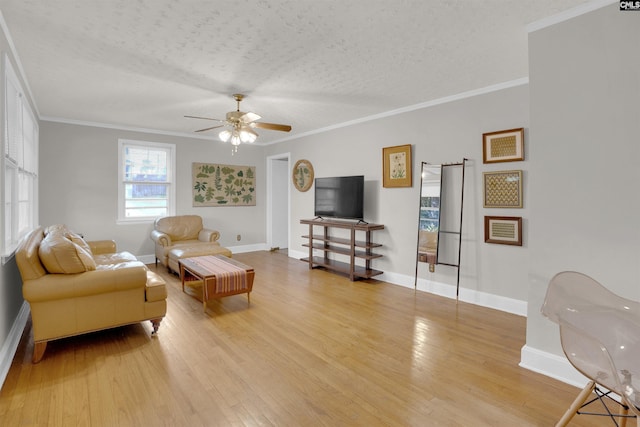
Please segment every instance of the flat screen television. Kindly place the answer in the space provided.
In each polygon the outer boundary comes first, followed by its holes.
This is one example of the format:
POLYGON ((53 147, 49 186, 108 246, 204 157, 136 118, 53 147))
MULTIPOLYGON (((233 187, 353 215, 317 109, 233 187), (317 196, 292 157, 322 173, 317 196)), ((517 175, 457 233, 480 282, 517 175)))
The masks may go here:
POLYGON ((325 217, 363 220, 364 176, 358 176, 315 178, 315 206, 314 211, 316 217, 325 217))

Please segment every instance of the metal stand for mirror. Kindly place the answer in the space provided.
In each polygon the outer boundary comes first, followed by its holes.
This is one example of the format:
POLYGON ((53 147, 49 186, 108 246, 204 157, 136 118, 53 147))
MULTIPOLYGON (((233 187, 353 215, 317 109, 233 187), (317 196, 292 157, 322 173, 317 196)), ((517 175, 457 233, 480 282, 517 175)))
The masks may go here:
MULTIPOLYGON (((440 176, 441 182, 445 175, 444 170, 448 167, 462 167, 461 176, 461 191, 459 228, 456 230, 441 230, 440 226, 442 214, 442 212, 439 212, 438 219, 438 227, 435 262, 436 265, 445 265, 455 267, 457 270, 456 293, 456 301, 459 297, 460 275, 461 245, 462 241, 463 212, 464 200, 464 187, 466 163, 469 159, 463 158, 463 161, 459 163, 450 163, 440 165, 440 176), (441 235, 458 235, 458 250, 456 263, 448 262, 440 262, 440 253, 441 235)), ((418 269, 420 258, 420 217, 422 205, 422 179, 421 181, 419 202, 418 235, 418 240, 416 250, 416 261, 414 287, 417 291, 418 269)), ((442 210, 442 181, 440 187, 440 201, 439 210, 442 210)), ((429 164, 422 161, 421 174, 424 170, 424 166, 429 164)), ((429 165, 433 167, 438 165, 429 165)))

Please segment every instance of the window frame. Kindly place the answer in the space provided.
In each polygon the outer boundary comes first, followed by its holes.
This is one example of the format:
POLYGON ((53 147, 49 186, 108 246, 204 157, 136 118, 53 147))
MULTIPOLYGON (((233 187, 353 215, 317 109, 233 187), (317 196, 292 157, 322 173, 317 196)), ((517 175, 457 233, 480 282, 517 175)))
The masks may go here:
POLYGON ((117 224, 145 223, 154 221, 158 216, 132 217, 126 217, 126 184, 146 181, 129 181, 125 180, 125 162, 126 158, 125 149, 129 147, 143 149, 156 149, 166 151, 168 155, 167 164, 167 181, 160 182, 156 181, 148 181, 156 185, 167 185, 167 216, 175 216, 176 208, 176 148, 175 144, 125 139, 118 139, 118 191, 117 224))
POLYGON ((21 238, 37 226, 39 222, 38 211, 39 128, 38 120, 28 101, 22 84, 15 71, 7 54, 3 58, 3 104, 2 121, 3 125, 2 144, 3 160, 0 164, 0 173, 4 181, 1 191, 2 203, 2 219, 3 235, 0 247, 3 263, 10 259, 17 248, 21 238))

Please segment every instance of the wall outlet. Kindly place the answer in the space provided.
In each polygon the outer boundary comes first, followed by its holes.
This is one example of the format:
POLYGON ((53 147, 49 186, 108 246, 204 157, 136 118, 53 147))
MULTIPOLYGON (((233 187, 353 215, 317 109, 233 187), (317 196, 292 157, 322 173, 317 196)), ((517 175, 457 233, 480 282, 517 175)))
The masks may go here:
POLYGON ((237 237, 237 241, 241 241, 241 234, 238 234, 237 237))

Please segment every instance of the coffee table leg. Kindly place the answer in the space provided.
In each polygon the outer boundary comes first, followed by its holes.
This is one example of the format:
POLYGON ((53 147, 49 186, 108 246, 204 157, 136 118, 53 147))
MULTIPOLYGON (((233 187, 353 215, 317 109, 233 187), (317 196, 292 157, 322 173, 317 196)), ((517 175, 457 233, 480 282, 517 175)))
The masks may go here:
POLYGON ((248 305, 250 305, 250 292, 247 292, 248 305))
POLYGON ((185 280, 185 271, 184 267, 181 263, 179 264, 180 270, 180 276, 182 288, 183 293, 184 292, 185 280))
POLYGON ((206 279, 205 278, 202 282, 202 296, 203 308, 203 312, 206 312, 207 304, 207 290, 208 280, 206 279))

